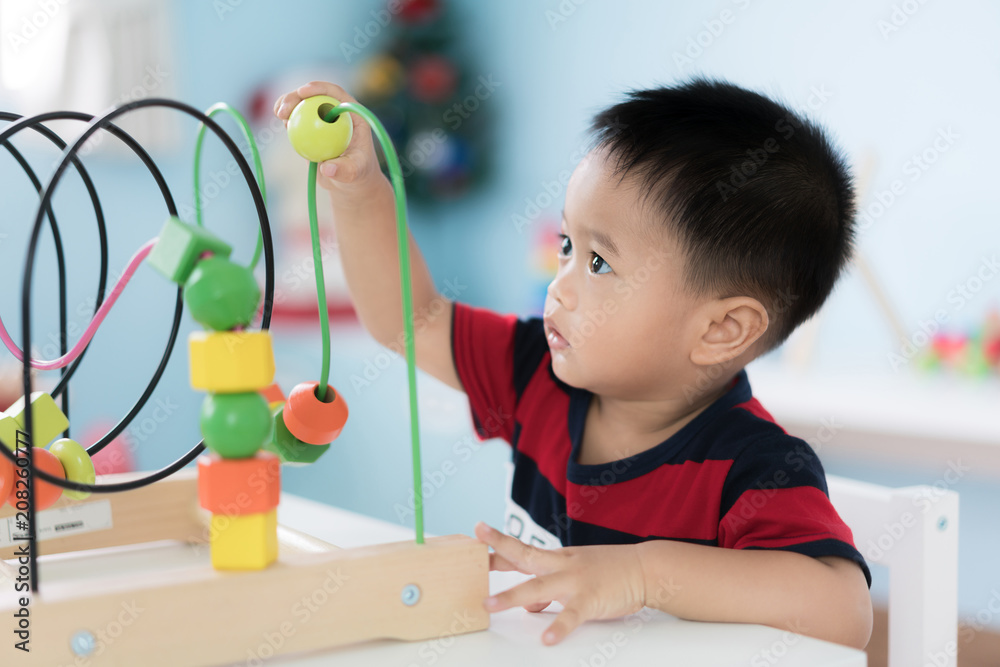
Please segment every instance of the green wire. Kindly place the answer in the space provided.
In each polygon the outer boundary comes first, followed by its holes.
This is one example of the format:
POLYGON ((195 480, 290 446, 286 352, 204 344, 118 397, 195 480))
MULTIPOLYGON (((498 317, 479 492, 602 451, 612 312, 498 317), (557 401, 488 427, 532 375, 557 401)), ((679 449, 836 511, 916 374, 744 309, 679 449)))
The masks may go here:
POLYGON ((321 401, 325 401, 329 377, 330 355, 330 336, 326 295, 317 214, 316 198, 317 162, 311 162, 309 166, 307 192, 309 221, 311 234, 318 305, 321 329, 322 343, 322 362, 319 383, 316 394, 321 401))
MULTIPOLYGON (((220 113, 226 113, 234 119, 240 127, 249 145, 254 164, 256 180, 263 200, 266 206, 266 192, 262 164, 257 146, 248 123, 240 113, 225 103, 216 103, 205 112, 207 116, 211 117, 220 113)), ((194 170, 194 192, 196 224, 204 227, 202 215, 200 195, 200 162, 202 145, 207 128, 202 122, 199 127, 195 147, 194 170)), ((262 254, 263 246, 262 231, 259 231, 256 247, 249 268, 255 269, 262 254)))
MULTIPOLYGON (((424 526, 418 415, 417 406, 416 373, 411 274, 408 241, 405 189, 399 160, 390 138, 384 127, 375 115, 364 106, 354 103, 342 103, 328 112, 324 120, 331 123, 343 112, 353 112, 365 119, 372 128, 385 156, 395 197, 398 250, 400 269, 404 330, 408 378, 411 436, 416 544, 424 544, 424 526)), ((311 224, 314 219, 315 197, 316 163, 311 163, 310 174, 310 206, 311 224)), ((321 272, 318 251, 315 247, 318 242, 314 231, 314 254, 316 258, 317 276, 321 272)), ((325 303, 320 303, 320 313, 325 313, 325 303)))

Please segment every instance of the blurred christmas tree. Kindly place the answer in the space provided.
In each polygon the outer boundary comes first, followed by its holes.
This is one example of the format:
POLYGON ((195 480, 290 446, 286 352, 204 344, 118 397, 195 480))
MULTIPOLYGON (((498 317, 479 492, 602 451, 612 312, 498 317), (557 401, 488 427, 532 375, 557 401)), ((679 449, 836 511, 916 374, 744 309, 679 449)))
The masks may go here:
POLYGON ((409 198, 425 203, 458 198, 483 181, 489 174, 491 122, 491 104, 489 100, 497 85, 492 78, 469 66, 471 61, 465 48, 469 35, 461 29, 442 0, 403 0, 396 5, 394 17, 383 32, 384 48, 360 66, 355 86, 357 98, 377 115, 391 137, 398 151, 409 198))

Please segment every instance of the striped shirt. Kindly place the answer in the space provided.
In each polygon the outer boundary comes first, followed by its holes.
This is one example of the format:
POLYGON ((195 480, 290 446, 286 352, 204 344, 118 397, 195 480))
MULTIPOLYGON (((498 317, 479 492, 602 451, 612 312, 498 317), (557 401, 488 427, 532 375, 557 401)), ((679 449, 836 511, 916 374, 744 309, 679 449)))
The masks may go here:
POLYGON ((811 556, 840 556, 860 564, 870 587, 872 575, 854 544, 852 534, 829 501, 824 471, 816 453, 805 441, 787 434, 752 395, 745 370, 738 372, 727 392, 669 438, 650 449, 609 463, 589 465, 577 463, 591 392, 569 386, 555 377, 541 319, 520 319, 455 302, 453 308, 452 347, 456 371, 469 400, 473 423, 479 439, 502 438, 512 446, 512 473, 505 531, 525 542, 547 548, 599 544, 627 544, 660 538, 734 549, 779 549, 811 556))

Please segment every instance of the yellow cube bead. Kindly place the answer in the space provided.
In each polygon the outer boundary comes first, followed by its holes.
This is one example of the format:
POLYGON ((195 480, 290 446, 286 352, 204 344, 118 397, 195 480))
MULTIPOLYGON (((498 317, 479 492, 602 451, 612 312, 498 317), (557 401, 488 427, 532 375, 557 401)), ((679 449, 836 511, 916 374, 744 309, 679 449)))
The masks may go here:
MULTIPOLYGON (((17 431, 21 428, 15 419, 11 416, 5 413, 0 412, 0 440, 6 446, 8 450, 13 451, 17 448, 17 431)), ((0 500, 1 505, 3 500, 0 500)))
POLYGON ((265 568, 277 559, 278 551, 276 509, 265 513, 234 516, 216 514, 212 515, 210 526, 211 556, 213 568, 220 570, 260 570, 265 568))
POLYGON ((192 388, 215 393, 232 393, 256 391, 271 384, 275 373, 275 367, 270 334, 266 331, 242 332, 194 332, 189 336, 190 381, 192 388))
MULTIPOLYGON (((62 434, 68 427, 69 423, 66 416, 48 393, 39 391, 31 393, 31 406, 33 421, 34 438, 31 445, 37 447, 43 447, 62 434)), ((7 409, 6 414, 14 418, 20 430, 25 430, 25 404, 24 397, 22 397, 7 409)))

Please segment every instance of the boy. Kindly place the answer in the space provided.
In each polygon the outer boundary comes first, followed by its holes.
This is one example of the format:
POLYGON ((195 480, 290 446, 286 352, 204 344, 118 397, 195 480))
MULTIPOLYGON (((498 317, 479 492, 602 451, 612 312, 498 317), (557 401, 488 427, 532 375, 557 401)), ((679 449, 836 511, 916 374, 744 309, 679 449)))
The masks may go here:
MULTIPOLYGON (((817 128, 764 97, 725 83, 697 80, 675 87, 639 91, 594 118, 596 145, 577 167, 567 187, 558 274, 548 288, 544 317, 522 320, 442 299, 411 237, 417 366, 468 396, 480 438, 501 437, 513 445, 514 478, 506 535, 479 523, 475 535, 493 548, 490 568, 530 573, 536 577, 484 602, 491 612, 519 606, 539 612, 556 599, 565 606, 543 635, 545 644, 556 644, 584 620, 624 616, 648 605, 685 619, 760 623, 862 648, 871 634, 870 574, 847 529, 829 502, 822 466, 807 443, 786 434, 752 396, 743 366, 778 344, 823 304, 850 255, 853 237, 853 190, 843 161, 817 128)), ((354 139, 343 156, 320 165, 320 184, 330 191, 344 269, 361 323, 387 347, 401 338, 402 325, 392 191, 376 160, 369 127, 354 116, 354 139)), ((341 87, 314 81, 278 99, 274 112, 285 120, 300 99, 321 94, 354 101, 341 87)))

